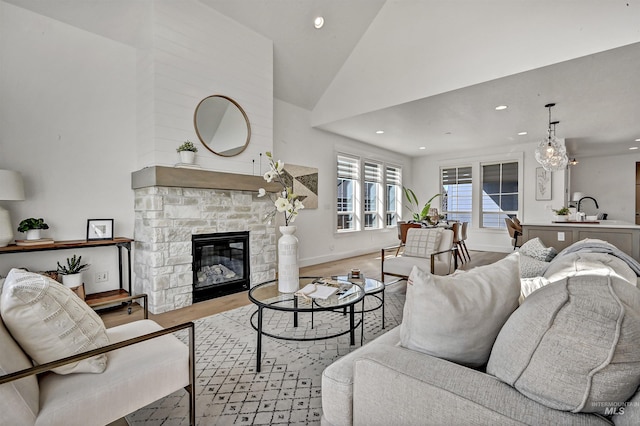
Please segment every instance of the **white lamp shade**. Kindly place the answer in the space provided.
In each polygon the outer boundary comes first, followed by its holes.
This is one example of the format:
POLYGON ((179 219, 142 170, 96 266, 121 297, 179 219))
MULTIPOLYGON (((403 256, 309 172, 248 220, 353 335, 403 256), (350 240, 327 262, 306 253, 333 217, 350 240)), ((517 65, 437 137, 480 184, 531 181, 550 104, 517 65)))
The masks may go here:
POLYGON ((23 182, 21 175, 19 172, 8 170, 0 170, 0 200, 24 200, 25 198, 23 182))
POLYGON ((572 201, 578 201, 585 196, 584 193, 580 192, 574 192, 573 194, 572 201))

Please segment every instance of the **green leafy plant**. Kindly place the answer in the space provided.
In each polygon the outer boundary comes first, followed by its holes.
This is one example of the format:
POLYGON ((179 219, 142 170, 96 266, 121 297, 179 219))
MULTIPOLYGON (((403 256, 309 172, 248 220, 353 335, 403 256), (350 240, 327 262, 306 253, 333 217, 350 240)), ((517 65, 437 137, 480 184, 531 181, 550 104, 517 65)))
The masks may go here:
POLYGON ((26 232, 30 230, 41 229, 45 230, 50 228, 49 227, 42 218, 28 218, 21 221, 17 230, 20 232, 26 232))
POLYGON ((192 141, 187 140, 179 146, 176 150, 178 152, 184 151, 188 151, 197 152, 198 150, 195 146, 192 141))
POLYGON ((57 273, 64 275, 76 274, 88 268, 90 264, 81 264, 81 256, 72 255, 74 256, 66 259, 67 265, 65 266, 61 265, 60 262, 57 262, 57 273))
POLYGON ((561 216, 563 215, 567 215, 571 212, 570 211, 568 207, 562 207, 559 209, 553 209, 553 212, 557 215, 561 216))
POLYGON ((408 208, 412 213, 413 219, 415 221, 421 221, 428 220, 429 211, 431 207, 431 202, 437 197, 443 195, 439 193, 430 198, 420 210, 420 204, 413 190, 410 189, 403 186, 403 190, 405 197, 409 203, 408 208))

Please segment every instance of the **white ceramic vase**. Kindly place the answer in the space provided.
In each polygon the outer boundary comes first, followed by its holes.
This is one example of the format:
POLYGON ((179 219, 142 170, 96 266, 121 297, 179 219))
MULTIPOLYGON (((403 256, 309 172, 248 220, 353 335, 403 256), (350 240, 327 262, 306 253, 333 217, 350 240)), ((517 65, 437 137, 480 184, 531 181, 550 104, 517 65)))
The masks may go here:
POLYGON ((69 288, 74 288, 79 286, 83 283, 82 276, 82 272, 79 273, 62 275, 63 286, 64 285, 69 288))
POLYGON ((278 290, 283 293, 293 293, 299 289, 298 245, 298 240, 295 235, 296 226, 280 226, 279 229, 282 234, 278 241, 278 290))
POLYGON ((181 151, 179 152, 181 163, 190 164, 194 164, 195 160, 195 152, 191 151, 181 151))
POLYGON ((555 221, 558 222, 566 222, 568 218, 568 215, 555 215, 554 218, 555 221))
POLYGON ((29 240, 37 240, 41 238, 41 229, 32 229, 26 231, 26 239, 29 240))

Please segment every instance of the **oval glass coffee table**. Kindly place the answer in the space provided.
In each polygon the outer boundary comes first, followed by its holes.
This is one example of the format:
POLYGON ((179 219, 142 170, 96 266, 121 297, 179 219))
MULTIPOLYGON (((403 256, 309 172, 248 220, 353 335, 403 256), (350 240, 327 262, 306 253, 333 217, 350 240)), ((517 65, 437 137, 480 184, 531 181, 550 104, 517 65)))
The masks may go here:
MULTIPOLYGON (((276 339, 296 341, 306 341, 330 339, 347 334, 350 334, 350 344, 355 346, 355 330, 359 327, 364 328, 364 308, 357 312, 362 316, 356 323, 355 317, 356 311, 354 307, 357 303, 364 301, 365 291, 361 285, 347 281, 339 280, 328 281, 337 287, 337 292, 325 299, 303 297, 290 293, 282 293, 278 291, 278 281, 274 280, 257 285, 250 289, 248 297, 258 308, 252 315, 250 321, 252 326, 257 332, 257 372, 261 371, 262 336, 265 335, 276 339), (298 322, 298 314, 303 313, 311 313, 310 325, 313 330, 313 317, 314 313, 337 310, 349 310, 348 323, 334 333, 308 335, 304 333, 297 332, 298 322), (279 314, 284 315, 291 314, 293 318, 293 329, 271 329, 265 330, 264 319, 264 309, 273 311, 274 315, 279 314)), ((300 288, 304 288, 308 284, 314 283, 323 284, 322 278, 316 277, 300 277, 300 288)), ((340 315, 335 318, 341 318, 347 315, 340 315)), ((275 320, 276 324, 285 323, 275 320)))

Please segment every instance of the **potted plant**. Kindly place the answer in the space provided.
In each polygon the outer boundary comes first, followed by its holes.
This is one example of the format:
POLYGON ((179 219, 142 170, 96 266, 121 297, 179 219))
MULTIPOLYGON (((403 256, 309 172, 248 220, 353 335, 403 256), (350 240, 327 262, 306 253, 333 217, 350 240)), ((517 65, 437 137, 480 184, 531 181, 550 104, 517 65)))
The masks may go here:
POLYGON ((41 238, 39 231, 49 229, 49 227, 42 218, 28 218, 21 221, 17 230, 20 232, 25 232, 27 240, 36 240, 41 238))
POLYGON ((60 262, 57 262, 57 270, 58 274, 62 275, 62 280, 64 285, 68 287, 72 288, 80 286, 83 282, 82 277, 82 272, 89 267, 89 264, 82 264, 81 260, 81 256, 72 255, 74 256, 66 259, 66 265, 61 265, 60 262))
MULTIPOLYGON (((437 197, 443 195, 439 193, 436 194, 429 199, 420 210, 420 204, 413 190, 412 190, 403 186, 403 190, 405 197, 409 203, 407 207, 412 213, 413 220, 416 222, 426 221, 432 223, 430 216, 431 202, 437 197)), ((432 212, 433 216, 438 212, 432 212)))
POLYGON ((195 154, 198 150, 192 142, 188 140, 183 143, 177 148, 177 152, 179 153, 180 157, 182 163, 193 164, 195 160, 195 154))
POLYGON ((553 209, 553 211, 555 215, 555 221, 559 222, 563 222, 567 221, 568 216, 570 212, 569 208, 567 207, 562 207, 559 209, 553 209))

